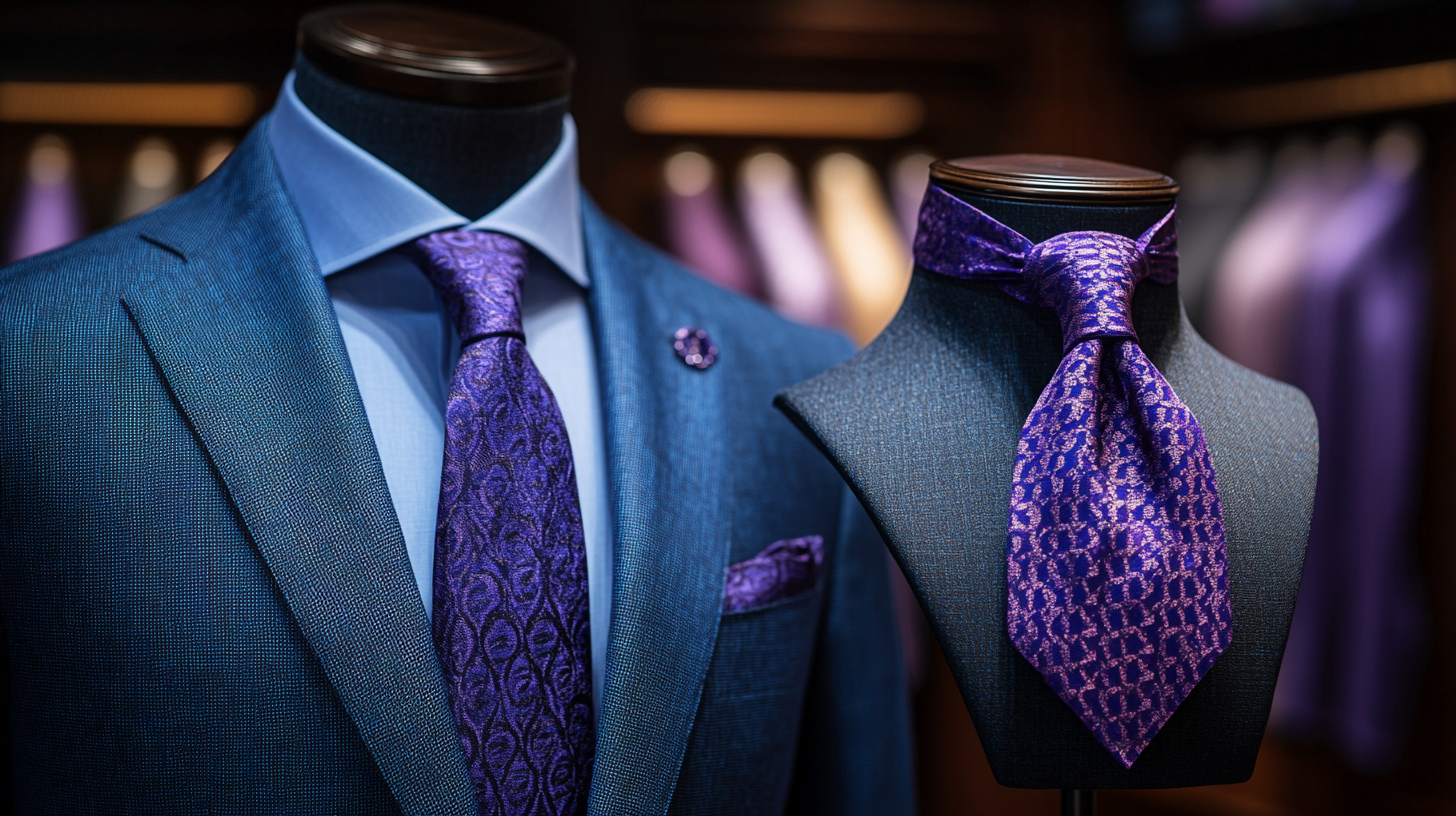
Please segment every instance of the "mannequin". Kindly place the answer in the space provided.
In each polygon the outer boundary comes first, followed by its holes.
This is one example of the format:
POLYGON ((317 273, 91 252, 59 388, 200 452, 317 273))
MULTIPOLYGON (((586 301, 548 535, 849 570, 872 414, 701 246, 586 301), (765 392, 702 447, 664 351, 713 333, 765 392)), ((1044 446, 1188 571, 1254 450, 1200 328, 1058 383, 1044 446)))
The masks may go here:
MULTIPOLYGON (((953 671, 998 783, 1013 787, 1079 789, 1063 804, 1076 804, 1087 789, 1180 787, 1241 782, 1251 775, 1265 726, 1299 583, 1315 485, 1317 454, 1315 417, 1302 393, 1232 364, 1195 333, 1180 306, 1176 284, 1141 283, 1133 298, 1133 318, 1142 348, 1201 423, 1213 457, 1224 509, 1233 622, 1232 643, 1129 770, 1101 745, 1008 640, 1005 607, 1007 526, 1011 475, 1021 426, 1062 357, 1061 330, 1053 311, 1019 302, 991 283, 957 280, 916 269, 905 303, 886 330, 852 360, 778 394, 776 403, 831 459, 867 507, 915 590, 953 671)), ((1135 238, 1167 214, 1178 187, 1169 178, 1126 166, 1051 156, 1011 156, 937 163, 931 180, 1036 243, 1068 231, 1101 230, 1135 238)))
POLYGON ((546 164, 561 139, 563 117, 568 108, 572 60, 564 45, 536 33, 475 16, 397 6, 371 5, 335 7, 306 16, 301 23, 294 87, 301 101, 332 129, 403 174, 460 215, 474 220, 496 208, 546 164))

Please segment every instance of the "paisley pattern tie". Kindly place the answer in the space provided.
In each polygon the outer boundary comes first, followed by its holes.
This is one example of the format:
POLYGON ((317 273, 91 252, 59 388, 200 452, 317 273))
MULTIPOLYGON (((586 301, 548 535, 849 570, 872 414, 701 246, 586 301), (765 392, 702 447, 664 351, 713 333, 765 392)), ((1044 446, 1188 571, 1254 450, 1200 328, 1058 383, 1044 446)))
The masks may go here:
POLYGON ((581 814, 585 809, 593 758, 587 581, 583 531, 572 457, 560 408, 525 348, 518 296, 527 268, 527 247, 516 238, 489 232, 445 231, 422 237, 404 248, 435 286, 461 338, 462 352, 453 377, 446 407, 446 438, 435 551, 433 633, 449 696, 482 814, 581 814))
POLYGON ((1131 321, 1131 294, 1143 278, 1171 284, 1178 273, 1173 211, 1136 240, 1104 232, 1071 232, 1036 244, 932 184, 923 202, 915 244, 915 262, 928 271, 963 279, 993 281, 1019 300, 1055 310, 1062 327, 1065 356, 1023 425, 1012 475, 1007 556, 1007 623, 1010 640, 1107 749, 1129 768, 1231 641, 1231 619, 1222 510, 1212 461, 1199 423, 1141 349, 1131 321))

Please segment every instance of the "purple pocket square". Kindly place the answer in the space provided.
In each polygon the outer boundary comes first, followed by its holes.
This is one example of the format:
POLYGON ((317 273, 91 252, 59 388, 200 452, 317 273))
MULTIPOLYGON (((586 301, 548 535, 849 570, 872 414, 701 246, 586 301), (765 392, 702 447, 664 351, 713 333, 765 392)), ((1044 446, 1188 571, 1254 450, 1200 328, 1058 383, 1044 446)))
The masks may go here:
POLYGON ((729 565, 722 606, 724 613, 749 610, 806 592, 813 587, 823 567, 823 540, 821 536, 807 536, 777 541, 752 558, 729 565))

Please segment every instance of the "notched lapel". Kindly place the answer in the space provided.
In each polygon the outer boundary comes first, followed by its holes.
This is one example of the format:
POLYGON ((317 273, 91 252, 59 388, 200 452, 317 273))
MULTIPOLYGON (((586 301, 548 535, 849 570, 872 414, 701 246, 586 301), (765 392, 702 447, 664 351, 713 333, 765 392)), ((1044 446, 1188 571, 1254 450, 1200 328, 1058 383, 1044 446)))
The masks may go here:
POLYGON ((217 178, 153 219, 143 238, 178 256, 122 300, 169 392, 210 459, 299 626, 405 813, 476 813, 474 797, 403 540, 333 311, 297 217, 281 186, 260 125, 217 178))
POLYGON ((728 466, 727 421, 723 415, 725 368, 721 363, 702 371, 684 364, 673 349, 673 332, 689 323, 714 334, 711 319, 695 309, 699 292, 677 291, 682 281, 655 266, 664 263, 615 229, 589 202, 583 204, 592 286, 590 298, 605 400, 610 484, 615 516, 613 607, 594 776, 588 809, 591 814, 665 814, 671 801, 717 636, 730 541, 732 488, 728 466))

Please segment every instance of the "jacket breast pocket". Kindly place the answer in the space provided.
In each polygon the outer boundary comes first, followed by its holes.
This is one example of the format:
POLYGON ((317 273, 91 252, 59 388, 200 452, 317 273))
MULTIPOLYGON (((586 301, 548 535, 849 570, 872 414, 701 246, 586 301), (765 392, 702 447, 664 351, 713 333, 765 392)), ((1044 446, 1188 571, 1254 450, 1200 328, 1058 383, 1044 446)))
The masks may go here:
POLYGON ((811 545, 799 539, 786 548, 778 541, 754 559, 730 567, 723 613, 714 652, 670 812, 674 813, 769 814, 783 812, 790 784, 805 693, 814 653, 822 602, 823 540, 811 545), (764 557, 793 560, 797 565, 771 571, 760 562, 756 578, 739 570, 741 582, 735 596, 735 568, 764 557))
POLYGON ((791 599, 809 591, 817 585, 824 563, 823 537, 815 535, 776 541, 754 557, 729 565, 726 576, 722 609, 725 614, 743 613, 791 599))

